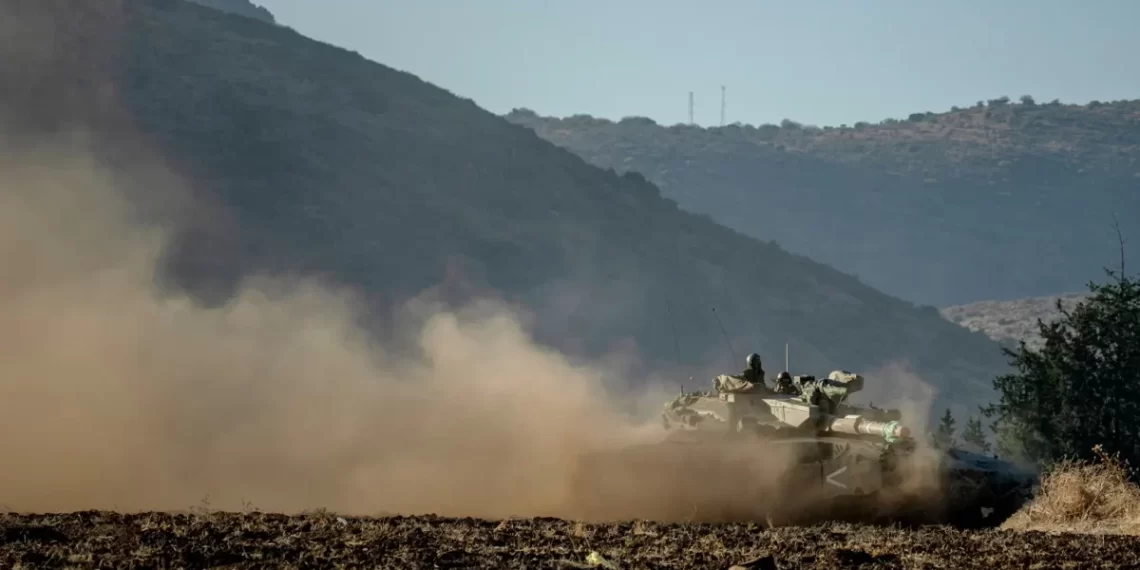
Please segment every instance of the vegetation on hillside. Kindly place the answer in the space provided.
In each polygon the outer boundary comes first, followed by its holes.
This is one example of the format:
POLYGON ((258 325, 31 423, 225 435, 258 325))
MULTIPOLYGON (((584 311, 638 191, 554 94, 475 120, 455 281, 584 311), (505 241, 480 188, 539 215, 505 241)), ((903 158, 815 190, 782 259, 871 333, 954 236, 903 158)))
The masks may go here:
POLYGON ((1022 340, 1031 348, 1037 349, 1044 346, 1044 341, 1038 334, 1038 321, 1051 322, 1061 317, 1061 313, 1057 309, 1058 303, 1067 308, 1072 308, 1078 302, 1088 296, 1083 293, 1075 293, 1070 295, 1038 297, 1005 301, 981 301, 964 305, 944 308, 940 312, 947 319, 971 330, 981 332, 1009 348, 1015 348, 1022 340))
MULTIPOLYGON (((1066 169, 1085 172, 1097 171, 1133 177, 1140 171, 1135 159, 1140 153, 1140 99, 1065 105, 1058 100, 1040 104, 1025 95, 1017 103, 1004 96, 941 113, 928 112, 912 113, 904 120, 889 118, 873 124, 866 122, 822 128, 787 119, 778 124, 751 125, 738 123, 708 128, 679 124, 667 127, 671 134, 702 138, 708 145, 741 141, 756 145, 758 153, 769 151, 815 154, 842 164, 867 164, 896 173, 916 173, 925 177, 946 175, 985 182, 1003 181, 1026 167, 1024 161, 1037 161, 1066 169)), ((634 129, 659 127, 656 122, 644 117, 629 117, 617 122, 580 115, 554 122, 562 128, 616 125, 634 129)), ((543 119, 527 109, 516 109, 509 116, 521 122, 543 119)))
MULTIPOLYGON (((991 376, 1006 369, 996 342, 946 321, 936 311, 890 297, 848 275, 678 208, 640 175, 606 172, 449 92, 340 48, 310 40, 287 28, 225 14, 188 2, 123 2, 120 11, 58 2, 37 3, 41 11, 57 10, 53 24, 62 36, 120 51, 92 61, 85 50, 60 50, 8 113, 53 102, 59 81, 70 81, 76 93, 107 83, 129 122, 195 181, 203 210, 178 237, 167 258, 170 276, 208 301, 223 301, 241 276, 253 273, 316 274, 359 291, 375 312, 377 334, 382 334, 386 307, 427 290, 447 302, 485 295, 502 296, 528 310, 530 332, 571 356, 595 356, 635 346, 642 360, 632 373, 654 373, 671 383, 694 375, 703 384, 714 373, 739 370, 748 351, 759 351, 773 375, 782 366, 785 342, 791 344, 794 369, 819 374, 837 368, 860 370, 889 390, 893 379, 876 377, 879 367, 900 363, 937 388, 941 401, 966 406, 988 400, 991 376)), ((88 106, 96 97, 76 96, 74 114, 104 112, 88 106)))
POLYGON ((1096 275, 1107 259, 1088 252, 1109 251, 1113 236, 1108 228, 1114 214, 1140 211, 1140 196, 1134 191, 1140 177, 1140 101, 1095 102, 1085 105, 1038 103, 1027 97, 1016 103, 1002 97, 941 113, 913 113, 906 119, 816 129, 787 119, 779 125, 733 125, 705 128, 688 125, 662 126, 640 116, 613 121, 581 115, 564 118, 541 117, 526 109, 516 109, 506 117, 600 166, 641 173, 686 209, 705 214, 747 234, 776 241, 794 251, 852 273, 884 291, 917 302, 941 307, 987 299, 1008 299, 1048 295, 1074 290, 1096 275))
POLYGON ((188 0, 199 4, 226 12, 240 15, 261 20, 270 23, 276 23, 275 18, 271 12, 263 6, 254 4, 249 0, 188 0))

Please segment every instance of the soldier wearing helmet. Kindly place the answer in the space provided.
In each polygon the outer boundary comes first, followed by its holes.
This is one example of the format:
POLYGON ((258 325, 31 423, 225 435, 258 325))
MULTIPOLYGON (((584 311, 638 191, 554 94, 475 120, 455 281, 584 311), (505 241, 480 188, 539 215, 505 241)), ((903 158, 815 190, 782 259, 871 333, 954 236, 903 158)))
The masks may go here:
MULTIPOLYGON (((755 353, 750 353, 746 359, 746 368, 738 375, 726 374, 719 375, 714 381, 714 386, 717 392, 724 393, 752 393, 771 394, 772 390, 765 385, 765 373, 760 356, 755 353)), ((737 406, 729 406, 727 422, 728 429, 727 433, 731 438, 743 428, 737 406)))
POLYGON ((739 375, 723 374, 714 379, 714 387, 719 392, 732 392, 743 393, 761 391, 770 391, 765 384, 765 375, 760 356, 755 353, 751 353, 746 360, 747 366, 739 375))
POLYGON ((775 383, 775 390, 777 393, 784 394, 797 395, 799 392, 794 383, 790 373, 786 371, 782 371, 777 377, 775 383))
POLYGON ((747 356, 746 363, 747 367, 741 374, 742 379, 757 385, 762 385, 766 382, 764 376, 765 372, 761 361, 761 357, 756 353, 752 353, 747 356))

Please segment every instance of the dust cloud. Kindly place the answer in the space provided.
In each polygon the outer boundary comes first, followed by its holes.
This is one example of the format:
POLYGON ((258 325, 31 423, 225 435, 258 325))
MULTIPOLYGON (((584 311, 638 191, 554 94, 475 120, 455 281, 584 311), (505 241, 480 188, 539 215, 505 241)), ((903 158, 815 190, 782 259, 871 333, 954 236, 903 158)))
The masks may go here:
MULTIPOLYGON (((617 400, 604 381, 628 368, 624 359, 578 364, 532 341, 524 329, 525 317, 498 302, 478 301, 453 311, 424 298, 411 301, 400 311, 401 347, 411 338, 414 353, 382 346, 353 320, 362 308, 351 294, 312 281, 250 278, 225 307, 203 307, 187 296, 158 289, 154 276, 172 230, 134 222, 132 173, 104 168, 79 138, 42 148, 0 146, 0 372, 0 507, 17 511, 186 510, 207 501, 212 509, 294 512, 316 509, 363 515, 430 513, 488 518, 535 516, 725 520, 766 516, 791 496, 801 508, 812 496, 796 477, 818 478, 818 472, 796 472, 792 455, 757 445, 704 448, 693 456, 657 449, 654 464, 635 453, 605 465, 590 481, 581 469, 593 454, 660 440, 660 406, 677 391, 667 381, 617 400), (716 471, 713 464, 736 460, 737 470, 716 471), (664 462, 676 469, 641 469, 664 462)), ((134 166, 151 202, 184 203, 189 186, 142 156, 134 166)), ((883 387, 898 397, 900 386, 883 387)))
POLYGON ((867 373, 864 389, 852 396, 851 400, 862 405, 873 405, 880 408, 897 409, 913 434, 922 434, 931 429, 933 404, 937 395, 935 387, 915 373, 906 361, 893 361, 867 373))
MULTIPOLYGON (((0 371, 0 458, 0 506, 17 511, 116 510, 184 510, 207 500, 212 509, 238 510, 249 504, 262 510, 291 512, 319 508, 354 514, 421 513, 489 517, 559 515, 567 502, 575 461, 590 449, 652 438, 660 427, 632 422, 606 394, 603 369, 574 364, 530 341, 509 307, 481 301, 451 313, 425 300, 404 306, 402 318, 421 355, 389 353, 352 322, 358 308, 352 296, 311 282, 251 279, 225 307, 207 308, 182 295, 157 290, 155 270, 169 235, 165 228, 137 226, 121 185, 123 171, 109 172, 80 146, 58 144, 51 149, 19 150, 8 144, 0 161, 0 371)), ((176 196, 179 182, 170 177, 170 188, 150 188, 176 196)))

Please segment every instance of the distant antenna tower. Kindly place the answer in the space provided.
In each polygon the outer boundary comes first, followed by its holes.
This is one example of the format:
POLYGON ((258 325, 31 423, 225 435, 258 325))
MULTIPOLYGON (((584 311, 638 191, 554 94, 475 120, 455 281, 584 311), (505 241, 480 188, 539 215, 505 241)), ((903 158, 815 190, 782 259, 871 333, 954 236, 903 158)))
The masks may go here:
POLYGON ((725 123, 726 93, 725 86, 721 85, 722 98, 721 105, 720 126, 724 127, 725 123))
POLYGON ((693 114, 694 104, 694 97, 692 91, 689 91, 689 124, 692 125, 694 124, 693 114))

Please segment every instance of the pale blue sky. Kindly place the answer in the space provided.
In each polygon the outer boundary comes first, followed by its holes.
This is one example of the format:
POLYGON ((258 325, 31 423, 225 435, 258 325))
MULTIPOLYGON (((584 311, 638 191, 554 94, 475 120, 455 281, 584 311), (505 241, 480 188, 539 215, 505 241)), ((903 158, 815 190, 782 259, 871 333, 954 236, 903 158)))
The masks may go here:
POLYGON ((252 0, 270 9, 280 22, 310 37, 360 52, 367 58, 411 73, 468 98, 496 114, 523 106, 545 115, 567 116, 581 112, 616 119, 630 115, 648 116, 667 125, 688 120, 688 91, 695 91, 695 122, 704 125, 720 124, 720 85, 727 87, 727 121, 757 124, 788 119, 821 126, 904 117, 912 112, 945 110, 1004 95, 1079 103, 1140 97, 1140 81, 1135 56, 1140 53, 1140 0, 770 0, 252 0))

